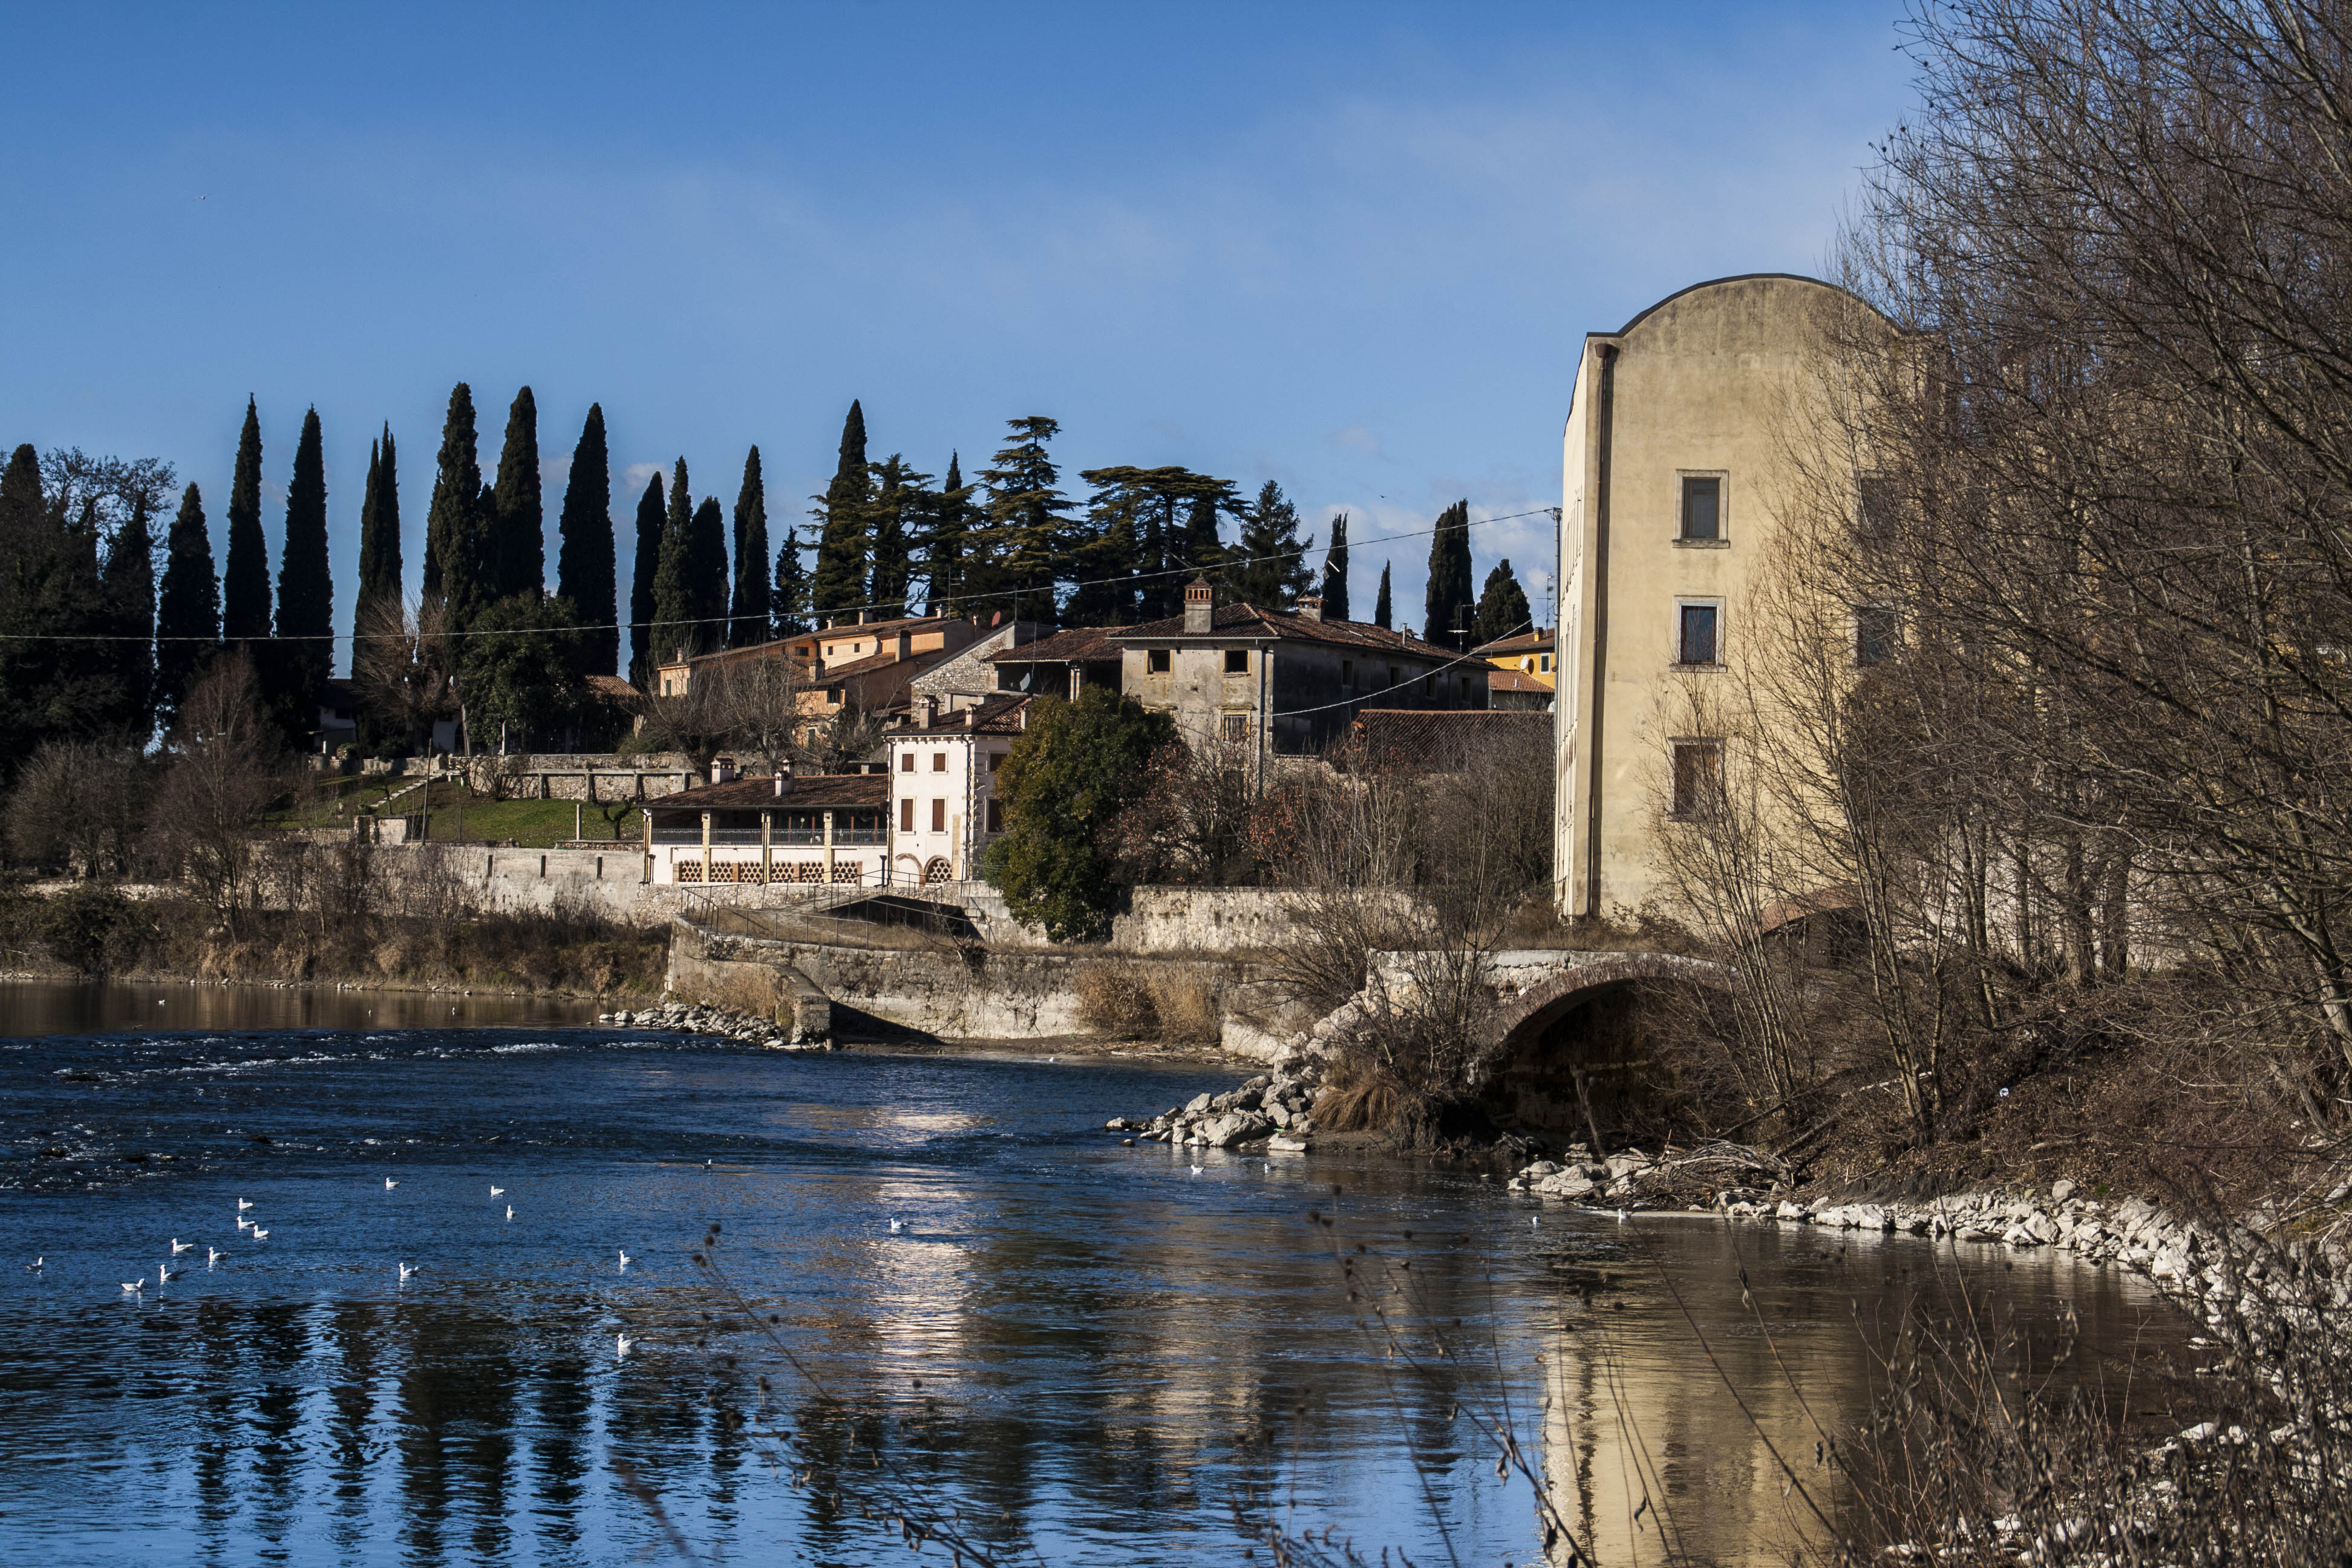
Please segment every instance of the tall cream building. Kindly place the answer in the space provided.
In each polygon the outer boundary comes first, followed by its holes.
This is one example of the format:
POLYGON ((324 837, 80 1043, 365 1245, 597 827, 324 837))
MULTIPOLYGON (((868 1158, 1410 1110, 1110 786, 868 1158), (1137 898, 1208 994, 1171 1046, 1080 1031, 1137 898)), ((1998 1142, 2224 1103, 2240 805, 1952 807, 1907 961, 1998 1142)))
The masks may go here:
POLYGON ((1700 805, 1737 752, 1689 716, 1715 681, 1730 678, 1756 642, 1755 592, 1764 550, 1798 483, 1786 442, 1821 395, 1831 321, 1868 307, 1834 286, 1801 277, 1763 273, 1700 283, 1650 306, 1616 331, 1586 336, 1564 438, 1564 498, 1560 521, 1556 897, 1563 917, 1622 919, 1665 902, 1658 836, 1700 805))

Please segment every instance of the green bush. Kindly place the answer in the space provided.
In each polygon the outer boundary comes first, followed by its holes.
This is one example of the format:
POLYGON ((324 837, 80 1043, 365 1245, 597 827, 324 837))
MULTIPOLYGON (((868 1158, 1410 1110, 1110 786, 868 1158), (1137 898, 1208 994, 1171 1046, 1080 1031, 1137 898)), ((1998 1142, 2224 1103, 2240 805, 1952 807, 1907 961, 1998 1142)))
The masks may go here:
POLYGON ((1029 705, 1027 728, 1007 755, 998 784, 1007 829, 983 854, 982 874, 1004 893, 1012 914, 1056 942, 1097 939, 1108 932, 1115 892, 1115 853, 1106 840, 1115 821, 1148 785, 1153 754, 1177 738, 1173 721, 1106 688, 1087 688, 1075 701, 1043 696, 1029 705))

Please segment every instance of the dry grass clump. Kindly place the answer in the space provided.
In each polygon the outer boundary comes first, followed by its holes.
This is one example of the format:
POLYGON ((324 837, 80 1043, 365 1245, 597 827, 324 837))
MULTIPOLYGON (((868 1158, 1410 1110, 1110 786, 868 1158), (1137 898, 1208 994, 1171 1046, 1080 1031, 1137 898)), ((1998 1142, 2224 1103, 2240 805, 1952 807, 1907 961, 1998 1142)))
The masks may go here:
POLYGON ((1187 964, 1105 962, 1082 968, 1074 979, 1081 1022, 1090 1032, 1111 1037, 1187 1045, 1214 1044, 1222 1036, 1222 1015, 1216 990, 1198 966, 1187 964))

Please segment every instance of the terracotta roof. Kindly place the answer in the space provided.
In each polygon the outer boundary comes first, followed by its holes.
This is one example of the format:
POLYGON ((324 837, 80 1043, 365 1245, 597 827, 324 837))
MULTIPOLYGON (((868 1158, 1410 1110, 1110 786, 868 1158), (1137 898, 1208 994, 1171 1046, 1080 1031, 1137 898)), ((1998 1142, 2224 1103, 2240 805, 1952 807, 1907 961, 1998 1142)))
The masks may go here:
POLYGON ((894 736, 950 735, 970 733, 1013 734, 1021 732, 1020 711, 1032 699, 1028 694, 1007 693, 992 695, 971 707, 951 713, 941 713, 937 722, 927 727, 910 719, 891 727, 888 733, 894 736))
POLYGON ((1488 672, 1489 691, 1534 692, 1551 695, 1554 689, 1533 675, 1516 669, 1493 669, 1488 672))
POLYGON ((591 691, 600 698, 610 700, 634 700, 641 695, 634 686, 624 679, 612 675, 592 675, 586 678, 585 683, 591 691))
POLYGON ((1368 709, 1358 713, 1351 738, 1365 765, 1378 767, 1402 766, 1427 770, 1460 767, 1473 749, 1491 744, 1550 743, 1555 729, 1551 713, 1524 710, 1437 710, 1368 709))
POLYGON ((669 810, 743 809, 769 808, 803 810, 838 807, 887 807, 891 784, 887 776, 876 774, 791 776, 783 780, 783 794, 778 795, 772 775, 755 776, 680 791, 645 803, 648 814, 669 810))
POLYGON ((929 649, 911 653, 902 659, 894 649, 843 663, 826 666, 823 670, 811 676, 813 683, 821 685, 902 665, 911 669, 919 669, 954 656, 949 649, 929 649))
MULTIPOLYGON (((792 638, 698 655, 683 660, 673 658, 657 664, 656 668, 668 669, 689 666, 723 665, 780 657, 778 650, 809 641, 805 633, 792 638)), ((806 665, 814 657, 813 653, 799 661, 806 665)))
POLYGON ((1555 633, 1551 627, 1532 629, 1485 644, 1472 650, 1474 654, 1484 657, 1552 651, 1555 633))
POLYGON ((1244 605, 1227 605, 1215 607, 1209 634, 1187 633, 1183 616, 1149 623, 1112 634, 1121 642, 1190 638, 1204 642, 1241 640, 1276 640, 1305 641, 1398 653, 1431 659, 1450 660, 1457 654, 1402 633, 1364 623, 1310 619, 1244 605))
POLYGON ((886 621, 859 624, 853 623, 824 627, 800 636, 820 638, 835 638, 843 636, 894 634, 899 631, 943 626, 962 618, 951 616, 926 616, 905 617, 886 621))
POLYGON ((991 662, 1005 664, 1105 661, 1119 658, 1122 649, 1113 639, 1128 629, 1118 627, 1080 627, 1062 629, 1040 639, 998 650, 990 656, 991 662))

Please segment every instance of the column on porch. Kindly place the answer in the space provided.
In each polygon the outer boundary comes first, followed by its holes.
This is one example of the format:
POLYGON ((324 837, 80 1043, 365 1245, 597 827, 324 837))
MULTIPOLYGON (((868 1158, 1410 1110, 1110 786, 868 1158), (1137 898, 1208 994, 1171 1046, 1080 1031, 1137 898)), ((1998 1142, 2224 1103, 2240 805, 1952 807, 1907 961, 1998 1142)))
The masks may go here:
POLYGON ((761 814, 762 886, 769 884, 772 879, 772 811, 763 809, 761 814))
POLYGON ((701 814, 702 880, 706 888, 712 882, 712 812, 705 809, 701 814))
POLYGON ((824 812, 822 820, 824 850, 824 881, 828 887, 832 884, 834 873, 835 851, 835 816, 832 810, 828 809, 824 812))

